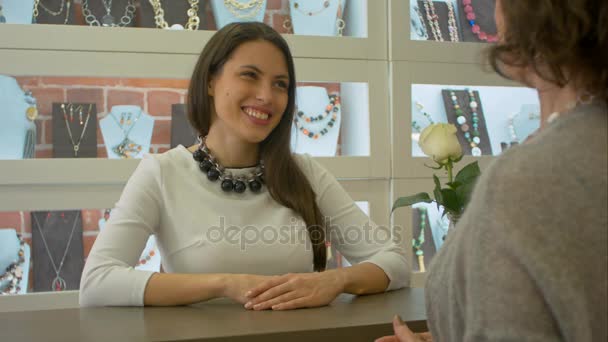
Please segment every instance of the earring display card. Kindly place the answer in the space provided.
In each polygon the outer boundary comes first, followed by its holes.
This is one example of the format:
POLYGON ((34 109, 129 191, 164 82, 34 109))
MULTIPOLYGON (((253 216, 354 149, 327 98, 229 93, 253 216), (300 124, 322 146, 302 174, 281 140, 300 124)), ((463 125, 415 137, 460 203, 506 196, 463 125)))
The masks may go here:
POLYGON ((34 281, 33 286, 35 292, 42 292, 72 290, 78 290, 81 276, 84 265, 82 223, 81 211, 41 211, 31 213, 32 231, 32 245, 33 277, 34 281))
MULTIPOLYGON (((495 18, 495 7, 496 5, 495 0, 485 0, 481 1, 475 0, 471 0, 471 6, 475 15, 475 24, 478 25, 483 32, 494 35, 497 33, 495 18)), ((478 38, 477 34, 473 32, 465 11, 465 6, 462 0, 457 0, 458 4, 458 9, 460 13, 459 18, 459 24, 462 29, 462 41, 467 42, 486 42, 478 38)))
POLYGON ((75 11, 74 0, 40 0, 37 7, 38 11, 38 15, 35 19, 37 24, 64 24, 71 25, 75 24, 75 11))
MULTIPOLYGON (((161 3, 161 7, 164 13, 164 18, 170 29, 173 25, 173 29, 184 29, 184 28, 188 22, 189 17, 187 12, 191 9, 191 7, 188 0, 172 0, 170 1, 164 1, 161 3)), ((138 13, 138 27, 157 28, 154 9, 148 0, 140 1, 140 7, 138 13)), ((200 21, 198 29, 202 30, 205 28, 203 23, 204 15, 204 7, 201 0, 198 9, 198 16, 200 21)))
POLYGON ((53 153, 53 158, 97 158, 97 118, 96 105, 91 103, 52 103, 53 153))
MULTIPOLYGON (((442 95, 447 116, 448 122, 456 126, 458 130, 457 135, 459 141, 463 149, 464 155, 473 155, 471 143, 467 140, 460 126, 457 122, 457 116, 451 97, 451 90, 455 93, 459 105, 465 116, 467 121, 466 123, 469 127, 469 132, 473 138, 472 110, 469 105, 470 101, 468 91, 462 90, 458 90, 442 89, 442 95)), ((492 155, 492 150, 481 100, 478 91, 473 91, 475 101, 478 105, 477 112, 478 116, 478 128, 480 143, 477 145, 481 151, 481 155, 492 155)))
POLYGON ((185 104, 173 104, 172 107, 171 134, 171 149, 181 144, 186 147, 189 147, 197 142, 197 134, 193 128, 188 121, 186 112, 186 108, 185 104))
MULTIPOLYGON (((134 27, 136 19, 133 15, 130 14, 127 7, 130 2, 135 2, 132 0, 123 0, 101 1, 97 1, 89 0, 87 3, 87 8, 99 23, 103 26, 107 26, 118 25, 122 27, 134 27), (110 14, 108 17, 106 5, 110 5, 110 14), (128 22, 127 26, 124 22, 128 22)), ((89 24, 87 18, 84 18, 88 26, 89 24)), ((84 7, 84 2, 82 6, 84 7)))
MULTIPOLYGON (((441 33, 444 41, 449 42, 450 38, 448 22, 449 15, 448 14, 448 7, 444 1, 432 1, 435 8, 435 12, 437 15, 441 33)), ((419 10, 428 35, 428 40, 434 41, 435 39, 433 35, 431 26, 426 14, 425 7, 425 1, 418 1, 419 10)), ((458 33, 459 37, 462 37, 462 24, 458 26, 458 33)), ((411 13, 411 15, 416 15, 416 13, 411 13)))
MULTIPOLYGON (((429 265, 432 258, 436 253, 436 247, 434 241, 429 219, 428 214, 425 217, 425 221, 424 242, 422 245, 422 252, 423 250, 425 268, 428 269, 428 265, 429 265)), ((416 208, 412 209, 412 219, 413 227, 412 231, 413 235, 413 239, 418 239, 420 235, 421 229, 421 210, 416 208)), ((413 267, 414 271, 420 271, 420 267, 418 263, 418 259, 416 255, 416 251, 414 248, 414 258, 413 267)))

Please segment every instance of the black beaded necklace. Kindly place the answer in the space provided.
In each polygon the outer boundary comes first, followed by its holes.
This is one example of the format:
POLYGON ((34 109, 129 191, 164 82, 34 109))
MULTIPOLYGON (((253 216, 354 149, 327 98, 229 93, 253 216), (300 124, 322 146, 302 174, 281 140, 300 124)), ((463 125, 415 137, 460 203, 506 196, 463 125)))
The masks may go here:
POLYGON ((217 161, 211 154, 209 149, 206 145, 206 136, 204 137, 199 137, 200 143, 198 149, 192 153, 194 160, 198 162, 200 170, 207 175, 208 180, 215 182, 220 179, 221 183, 221 187, 224 192, 229 192, 233 191, 237 193, 244 193, 248 185, 250 192, 259 193, 264 183, 264 165, 262 159, 260 162, 252 173, 246 176, 234 176, 221 165, 217 161))

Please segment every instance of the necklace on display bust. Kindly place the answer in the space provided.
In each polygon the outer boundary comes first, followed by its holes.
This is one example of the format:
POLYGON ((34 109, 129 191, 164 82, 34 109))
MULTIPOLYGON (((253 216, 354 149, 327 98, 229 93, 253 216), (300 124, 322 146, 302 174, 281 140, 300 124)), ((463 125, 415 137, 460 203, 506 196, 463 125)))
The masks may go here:
POLYGON ((4 15, 3 16, 2 6, 0 3, 0 24, 6 23, 6 19, 4 15))
POLYGON ((129 138, 129 136, 132 130, 141 116, 141 111, 139 114, 131 123, 131 113, 121 113, 121 120, 119 121, 114 115, 111 111, 110 115, 118 127, 122 130, 124 137, 122 141, 116 146, 112 147, 112 151, 123 159, 129 159, 140 153, 142 150, 142 145, 138 144, 129 138), (128 126, 128 129, 125 129, 125 126, 128 126))
MULTIPOLYGON (((302 8, 299 2, 294 2, 294 7, 297 11, 306 16, 314 16, 319 14, 325 11, 331 4, 331 0, 324 0, 321 8, 317 10, 311 11, 302 9, 302 8)), ((336 22, 336 27, 338 31, 338 36, 343 36, 343 33, 346 26, 346 22, 342 18, 342 0, 338 0, 338 10, 336 22)), ((290 19, 286 18, 283 23, 283 28, 287 30, 288 33, 293 33, 293 25, 290 19)))
POLYGON ((302 119, 308 123, 319 121, 324 119, 331 113, 336 113, 340 111, 340 96, 333 94, 328 96, 330 101, 326 107, 323 113, 313 117, 304 115, 306 114, 302 111, 297 112, 298 117, 302 119))
POLYGON ((471 123, 473 127, 473 133, 471 134, 469 125, 466 117, 462 109, 459 104, 458 99, 454 91, 450 91, 450 95, 456 115, 456 121, 465 138, 469 142, 471 149, 471 154, 477 157, 482 155, 482 151, 478 146, 481 141, 479 131, 479 120, 477 110, 478 104, 475 100, 474 94, 472 90, 466 89, 469 97, 469 107, 471 111, 471 123))
POLYGON ((74 105, 72 104, 64 105, 66 104, 60 104, 63 111, 63 115, 68 134, 74 151, 74 157, 78 158, 78 152, 83 138, 87 129, 90 116, 91 112, 92 104, 90 104, 84 123, 83 122, 83 115, 82 106, 78 106, 75 111, 79 111, 79 122, 81 126, 83 126, 80 136, 77 142, 75 142, 73 136, 70 123, 73 119, 74 105), (69 107, 70 115, 70 119, 68 119, 68 115, 66 111, 66 107, 69 107))
POLYGON ((237 0, 224 0, 224 5, 231 13, 235 17, 241 19, 249 19, 257 16, 264 4, 263 0, 251 0, 247 2, 241 2, 237 0))
POLYGON ((472 0, 461 0, 464 7, 464 12, 469 23, 472 31, 480 40, 485 41, 492 43, 498 41, 498 36, 486 33, 481 28, 476 22, 477 17, 474 11, 472 4, 472 0))
POLYGON ((154 17, 157 28, 164 29, 181 30, 185 29, 194 31, 199 29, 200 19, 198 15, 199 5, 199 0, 188 0, 190 7, 187 11, 188 20, 185 27, 180 24, 174 24, 170 26, 164 18, 164 11, 161 4, 161 0, 148 0, 153 8, 155 15, 154 17))
POLYGON ((193 152, 193 159, 199 163, 199 168, 207 177, 212 182, 219 180, 221 181, 221 189, 225 192, 229 192, 233 191, 237 193, 244 193, 248 185, 251 192, 259 193, 264 183, 264 165, 261 159, 253 172, 246 176, 234 176, 218 163, 216 158, 212 155, 206 144, 206 137, 199 137, 200 142, 196 151, 193 152))
POLYGON ((124 27, 129 25, 132 21, 134 17, 136 9, 134 0, 127 0, 127 4, 124 15, 121 18, 119 23, 115 23, 115 18, 111 15, 112 0, 101 0, 103 4, 106 14, 102 18, 101 24, 95 15, 93 15, 89 8, 89 0, 82 0, 82 11, 86 22, 91 26, 116 27, 124 27))
POLYGON ((39 8, 42 8, 46 12, 52 16, 59 16, 63 11, 65 7, 66 13, 65 17, 64 24, 67 24, 69 19, 71 3, 72 0, 61 0, 60 7, 58 11, 53 11, 46 7, 42 2, 44 0, 35 0, 33 13, 35 21, 39 14, 39 8))
POLYGON ((299 12, 305 15, 312 16, 318 15, 319 14, 323 12, 328 8, 329 8, 331 4, 330 0, 324 0, 321 8, 314 10, 303 10, 301 7, 299 2, 295 2, 294 4, 294 8, 299 12))
POLYGON ((326 135, 329 131, 334 126, 337 119, 337 116, 340 111, 340 98, 336 95, 329 95, 329 104, 327 105, 324 113, 314 116, 307 116, 303 111, 299 110, 297 112, 297 116, 294 117, 294 122, 299 130, 307 137, 315 140, 322 136, 326 135), (315 123, 328 117, 331 112, 331 118, 319 132, 316 132, 305 126, 304 122, 309 123, 315 123))
MULTIPOLYGON (((439 41, 443 42, 444 40, 439 21, 439 17, 436 12, 434 4, 432 0, 424 0, 425 13, 435 41, 439 41)), ((457 26, 454 7, 451 0, 447 0, 446 3, 448 11, 448 28, 451 42, 459 42, 460 40, 458 34, 458 26, 457 26)))
MULTIPOLYGON (((32 215, 36 224, 48 256, 51 262, 51 264, 56 275, 51 284, 51 291, 63 291, 67 289, 67 284, 65 280, 59 275, 62 269, 67 255, 70 248, 71 243, 76 226, 79 218, 80 212, 78 211, 75 216, 73 225, 61 260, 58 267, 57 267, 51 254, 50 249, 47 243, 42 229, 36 215, 32 215)), ((44 225, 45 231, 49 219, 51 218, 51 213, 49 212, 45 221, 44 225)), ((60 215, 65 219, 65 214, 63 213, 60 215)))
POLYGON ((7 267, 4 274, 0 275, 0 283, 7 281, 9 282, 4 289, 0 293, 3 295, 10 295, 19 293, 21 290, 20 285, 23 275, 23 266, 25 262, 25 243, 21 236, 17 234, 20 246, 16 258, 16 260, 7 267))

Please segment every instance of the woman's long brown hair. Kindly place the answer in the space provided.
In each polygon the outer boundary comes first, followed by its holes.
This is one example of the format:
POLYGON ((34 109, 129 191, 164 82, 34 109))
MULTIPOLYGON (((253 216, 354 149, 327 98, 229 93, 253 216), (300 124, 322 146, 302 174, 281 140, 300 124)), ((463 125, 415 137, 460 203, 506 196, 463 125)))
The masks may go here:
POLYGON ((295 107, 296 79, 293 58, 287 43, 274 29, 262 23, 252 22, 229 24, 214 34, 204 48, 195 67, 188 90, 187 103, 189 121, 200 135, 206 136, 209 131, 213 102, 207 91, 211 79, 219 73, 236 48, 242 44, 250 41, 263 40, 271 43, 281 50, 285 58, 289 73, 288 101, 286 109, 278 125, 260 145, 260 153, 265 165, 264 180, 270 194, 278 203, 297 212, 306 223, 313 250, 313 266, 315 271, 323 271, 326 266, 325 228, 323 218, 316 202, 316 196, 308 180, 294 159, 290 150, 291 128, 295 107))

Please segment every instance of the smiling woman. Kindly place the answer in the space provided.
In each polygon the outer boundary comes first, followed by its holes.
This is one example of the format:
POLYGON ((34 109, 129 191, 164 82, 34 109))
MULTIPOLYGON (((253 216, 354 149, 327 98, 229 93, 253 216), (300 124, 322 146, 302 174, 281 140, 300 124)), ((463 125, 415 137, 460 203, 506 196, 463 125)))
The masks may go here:
POLYGON ((206 45, 194 69, 188 93, 187 104, 190 123, 199 134, 200 144, 189 147, 179 146, 163 154, 146 156, 129 180, 105 228, 99 235, 90 253, 82 275, 80 299, 82 305, 177 305, 194 303, 218 297, 227 297, 255 310, 280 310, 327 305, 343 292, 358 294, 375 293, 406 286, 409 272, 400 236, 376 226, 357 206, 332 175, 309 156, 292 154, 290 149, 291 129, 295 106, 296 83, 293 59, 286 42, 276 31, 262 23, 234 23, 218 31, 206 45), (149 235, 155 235, 166 273, 155 273, 133 269, 149 235), (355 266, 326 271, 328 241, 355 266))

